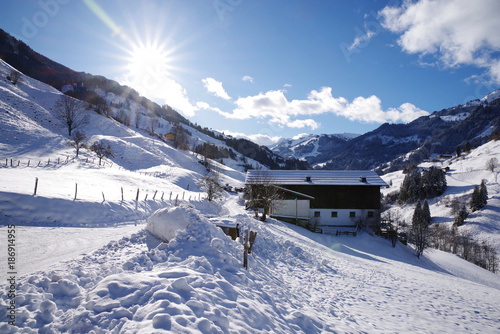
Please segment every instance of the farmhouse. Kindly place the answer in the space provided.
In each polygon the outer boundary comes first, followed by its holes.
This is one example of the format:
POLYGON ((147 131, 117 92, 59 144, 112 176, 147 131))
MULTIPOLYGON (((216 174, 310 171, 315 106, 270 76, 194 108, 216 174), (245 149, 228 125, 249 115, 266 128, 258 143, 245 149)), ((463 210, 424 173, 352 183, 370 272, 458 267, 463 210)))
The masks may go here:
POLYGON ((268 171, 258 170, 248 170, 245 182, 247 186, 263 184, 270 184, 281 192, 279 198, 274 200, 269 214, 278 219, 307 225, 317 232, 324 233, 334 233, 342 228, 349 228, 354 229, 361 225, 377 225, 380 221, 380 188, 387 185, 375 172, 366 170, 348 171, 329 171, 325 170, 305 171, 272 170, 268 171))

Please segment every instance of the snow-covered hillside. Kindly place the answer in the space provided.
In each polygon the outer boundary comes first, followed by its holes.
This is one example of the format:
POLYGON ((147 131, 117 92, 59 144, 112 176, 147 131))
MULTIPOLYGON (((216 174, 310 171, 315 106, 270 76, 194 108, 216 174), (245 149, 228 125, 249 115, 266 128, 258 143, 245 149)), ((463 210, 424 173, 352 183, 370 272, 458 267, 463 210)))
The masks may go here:
MULTIPOLYGON (((450 205, 453 199, 457 199, 460 203, 468 206, 474 186, 479 186, 485 179, 488 193, 488 202, 486 207, 469 215, 464 225, 458 227, 459 231, 468 231, 478 241, 486 241, 494 246, 500 255, 500 186, 498 178, 500 166, 496 168, 494 172, 488 169, 487 165, 490 160, 500 161, 500 141, 491 141, 467 153, 462 153, 460 157, 455 157, 437 162, 424 162, 418 166, 422 168, 436 167, 449 169, 446 173, 447 189, 443 195, 429 201, 430 209, 433 222, 443 224, 450 228, 454 220, 450 205)), ((384 175, 383 179, 392 186, 381 191, 385 194, 389 194, 398 191, 406 175, 399 171, 384 175)), ((406 205, 402 207, 396 206, 391 209, 393 218, 411 223, 415 205, 406 205)))
MULTIPOLYGON (((450 254, 429 250, 418 260, 411 248, 398 244, 394 249, 389 242, 363 231, 356 237, 349 236, 337 237, 312 233, 302 228, 270 219, 265 223, 255 220, 244 210, 238 194, 225 194, 223 199, 215 203, 208 203, 195 183, 206 171, 191 153, 177 150, 139 130, 127 127, 89 111, 90 122, 83 128, 92 140, 103 139, 115 149, 116 157, 99 166, 92 162, 93 156, 87 152, 73 160, 74 150, 66 145, 67 136, 50 112, 60 93, 47 86, 25 77, 16 87, 3 79, 10 69, 0 62, 0 234, 14 249, 16 255, 9 255, 6 248, 0 254, 0 333, 258 333, 388 333, 471 332, 490 333, 500 331, 500 277, 450 254), (145 230, 146 224, 154 212, 165 207, 164 223, 188 219, 190 224, 167 243, 162 243, 145 230), (257 232, 247 270, 242 266, 243 246, 240 239, 233 241, 214 224, 236 225, 257 232), (14 325, 9 324, 12 307, 16 309, 14 325), (34 191, 36 178, 38 182, 36 197, 34 191)), ((241 185, 244 174, 230 166, 216 164, 226 184, 241 185)), ((468 171, 467 159, 498 151, 494 146, 473 152, 453 168, 468 171)), ((486 209, 495 212, 495 187, 489 187, 490 201, 486 209)), ((402 177, 393 174, 393 185, 402 177)), ((490 178, 488 171, 478 178, 490 178)), ((458 181, 469 182, 465 174, 458 181)))

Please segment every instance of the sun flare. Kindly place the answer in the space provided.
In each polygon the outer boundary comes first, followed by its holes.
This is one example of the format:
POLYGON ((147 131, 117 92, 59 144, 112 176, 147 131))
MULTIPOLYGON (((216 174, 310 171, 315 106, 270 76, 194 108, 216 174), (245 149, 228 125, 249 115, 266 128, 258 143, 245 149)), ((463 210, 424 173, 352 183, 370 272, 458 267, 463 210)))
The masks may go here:
POLYGON ((129 80, 134 83, 137 89, 141 91, 148 90, 156 90, 163 80, 168 76, 170 67, 169 64, 169 55, 164 49, 158 46, 150 45, 146 46, 143 45, 139 46, 135 46, 130 53, 130 56, 127 67, 129 80))

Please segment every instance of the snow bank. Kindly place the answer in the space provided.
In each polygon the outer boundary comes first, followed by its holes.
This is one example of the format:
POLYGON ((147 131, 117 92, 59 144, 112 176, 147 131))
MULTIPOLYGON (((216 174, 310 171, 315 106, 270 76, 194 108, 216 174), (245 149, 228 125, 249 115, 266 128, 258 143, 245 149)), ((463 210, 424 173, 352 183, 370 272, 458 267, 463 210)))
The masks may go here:
POLYGON ((186 228, 191 224, 199 220, 200 220, 199 212, 191 205, 187 204, 182 204, 177 207, 168 207, 155 211, 148 220, 148 223, 146 229, 152 234, 159 239, 167 242, 173 239, 178 231, 186 228))

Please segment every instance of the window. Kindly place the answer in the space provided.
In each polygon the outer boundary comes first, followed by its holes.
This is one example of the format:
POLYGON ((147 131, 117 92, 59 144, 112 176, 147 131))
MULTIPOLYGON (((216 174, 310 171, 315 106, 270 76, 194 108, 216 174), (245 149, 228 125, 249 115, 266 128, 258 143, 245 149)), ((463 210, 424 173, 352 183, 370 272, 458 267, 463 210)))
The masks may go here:
POLYGON ((367 217, 370 218, 374 218, 374 212, 372 211, 368 211, 367 217))
POLYGON ((332 211, 331 213, 331 217, 335 218, 338 217, 338 213, 336 211, 332 211))
POLYGON ((314 213, 314 217, 320 217, 320 212, 319 211, 315 211, 314 213))
POLYGON ((356 217, 356 213, 352 211, 351 211, 349 215, 351 218, 356 217))

